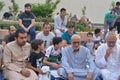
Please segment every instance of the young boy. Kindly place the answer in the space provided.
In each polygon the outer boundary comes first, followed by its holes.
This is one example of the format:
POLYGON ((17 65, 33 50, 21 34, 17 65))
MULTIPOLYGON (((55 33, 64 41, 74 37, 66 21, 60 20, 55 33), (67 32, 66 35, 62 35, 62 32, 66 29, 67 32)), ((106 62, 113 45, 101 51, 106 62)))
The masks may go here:
POLYGON ((90 50, 90 51, 93 56, 94 48, 93 35, 93 33, 89 32, 87 34, 87 38, 88 38, 84 45, 86 47, 90 50))
POLYGON ((61 53, 62 43, 62 38, 60 37, 54 37, 52 43, 54 44, 52 45, 46 49, 46 52, 45 57, 43 61, 43 63, 49 66, 50 66, 51 69, 57 69, 61 67, 60 61, 61 57, 61 53))
POLYGON ((44 74, 44 73, 41 69, 43 65, 42 61, 43 63, 44 53, 42 51, 44 50, 43 41, 44 40, 37 39, 35 41, 34 39, 31 43, 31 47, 33 51, 30 55, 28 65, 28 67, 36 72, 36 74, 44 74))

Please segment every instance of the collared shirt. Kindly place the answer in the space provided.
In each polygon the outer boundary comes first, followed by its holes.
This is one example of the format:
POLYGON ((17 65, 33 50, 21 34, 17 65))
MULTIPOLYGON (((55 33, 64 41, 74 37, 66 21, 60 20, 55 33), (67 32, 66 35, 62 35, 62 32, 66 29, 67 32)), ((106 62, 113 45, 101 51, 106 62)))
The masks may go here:
POLYGON ((66 29, 67 21, 67 17, 65 16, 64 20, 61 19, 61 15, 60 14, 58 15, 54 18, 54 27, 55 31, 57 29, 66 29))
POLYGON ((74 72, 72 73, 77 72, 79 72, 84 75, 85 74, 87 74, 89 72, 93 72, 93 69, 95 69, 95 66, 91 55, 90 52, 86 47, 80 46, 78 51, 76 52, 74 52, 74 50, 72 46, 67 46, 69 47, 65 47, 62 51, 62 65, 65 69, 67 73, 74 72), (89 64, 89 69, 86 67, 87 63, 89 64))
POLYGON ((108 58, 107 62, 104 57, 106 53, 106 51, 108 48, 107 44, 103 44, 97 49, 96 54, 95 60, 97 67, 99 67, 101 70, 103 75, 104 74, 103 76, 104 80, 117 80, 116 77, 117 79, 120 73, 120 45, 116 44, 116 45, 113 49, 113 51, 108 58), (108 75, 110 74, 112 74, 110 73, 115 74, 110 76, 108 75), (115 77, 114 78, 114 79, 111 78, 115 77))
POLYGON ((72 32, 74 33, 71 35, 68 33, 68 31, 64 32, 62 35, 62 39, 67 41, 67 44, 71 44, 71 38, 73 34, 76 34, 76 32, 72 32))

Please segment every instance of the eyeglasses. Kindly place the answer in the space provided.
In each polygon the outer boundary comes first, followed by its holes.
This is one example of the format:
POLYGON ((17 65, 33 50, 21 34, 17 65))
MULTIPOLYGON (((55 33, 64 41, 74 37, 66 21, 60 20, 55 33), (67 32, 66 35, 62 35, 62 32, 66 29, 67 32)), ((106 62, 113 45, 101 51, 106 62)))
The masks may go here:
POLYGON ((80 44, 80 42, 71 42, 74 44, 80 44))
POLYGON ((75 28, 73 26, 69 26, 68 28, 75 28))
POLYGON ((115 41, 107 41, 107 43, 111 44, 115 44, 117 42, 115 41))

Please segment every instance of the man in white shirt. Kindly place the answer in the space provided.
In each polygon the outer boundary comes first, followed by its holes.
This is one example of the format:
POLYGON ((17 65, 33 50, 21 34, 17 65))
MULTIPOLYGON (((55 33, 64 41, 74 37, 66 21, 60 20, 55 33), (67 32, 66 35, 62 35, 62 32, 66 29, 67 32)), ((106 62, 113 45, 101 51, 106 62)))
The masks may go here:
POLYGON ((54 29, 57 37, 61 37, 61 36, 63 33, 64 32, 68 29, 66 28, 67 22, 67 17, 65 16, 66 14, 66 9, 65 8, 61 8, 60 13, 60 14, 55 17, 54 20, 54 29))
POLYGON ((120 76, 120 46, 117 44, 116 43, 117 38, 116 37, 115 33, 111 32, 109 32, 109 33, 106 40, 108 42, 104 44, 103 44, 98 48, 96 52, 96 56, 95 61, 98 68, 100 68, 101 73, 103 77, 103 80, 118 80, 118 79, 120 76))
POLYGON ((39 32, 36 36, 36 39, 42 39, 44 42, 44 47, 45 49, 51 45, 52 43, 53 36, 54 38, 55 36, 53 32, 50 32, 51 28, 50 24, 46 22, 43 24, 43 31, 39 32))

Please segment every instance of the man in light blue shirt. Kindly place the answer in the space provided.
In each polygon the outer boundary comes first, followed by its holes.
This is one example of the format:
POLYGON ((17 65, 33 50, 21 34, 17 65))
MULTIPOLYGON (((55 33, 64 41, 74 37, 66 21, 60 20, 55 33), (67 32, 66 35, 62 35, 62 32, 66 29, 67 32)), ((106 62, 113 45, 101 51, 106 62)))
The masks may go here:
POLYGON ((89 50, 88 49, 88 48, 81 46, 80 45, 80 41, 81 39, 79 35, 75 34, 71 37, 71 46, 65 47, 62 51, 62 60, 61 58, 62 62, 62 69, 61 67, 58 71, 58 73, 61 77, 66 78, 69 80, 95 80, 94 77, 95 79, 94 73, 95 67, 92 56, 91 55, 89 50))

